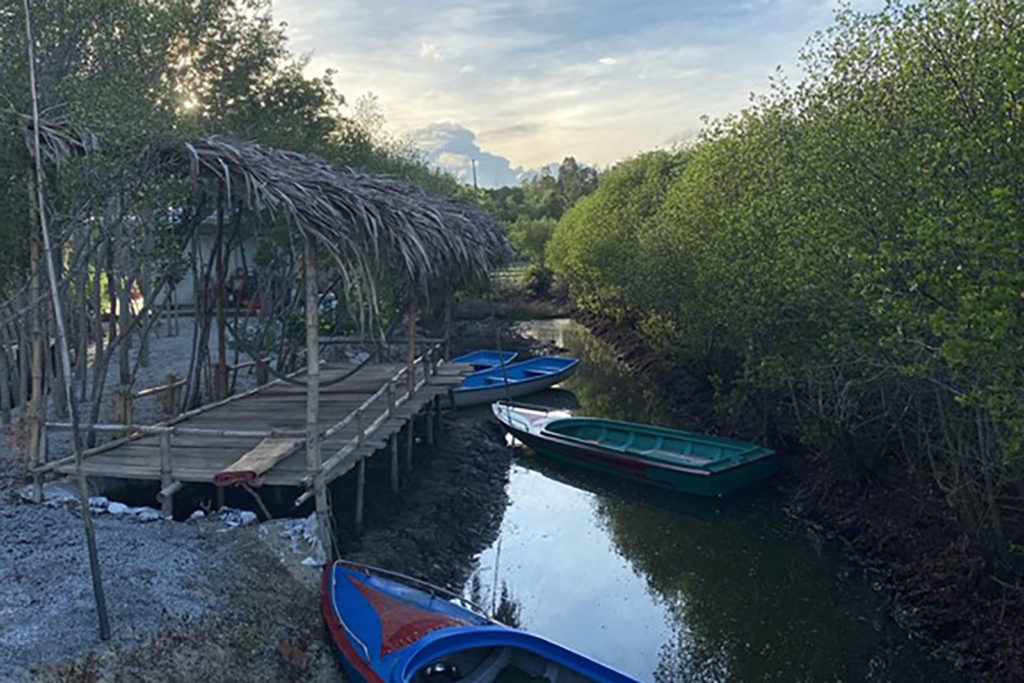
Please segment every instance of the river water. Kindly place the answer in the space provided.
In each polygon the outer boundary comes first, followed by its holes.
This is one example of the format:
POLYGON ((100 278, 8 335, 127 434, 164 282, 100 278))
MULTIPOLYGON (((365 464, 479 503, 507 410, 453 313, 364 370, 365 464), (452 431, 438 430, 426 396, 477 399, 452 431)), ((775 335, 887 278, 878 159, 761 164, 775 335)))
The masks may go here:
MULTIPOLYGON (((484 605, 514 615, 519 625, 601 660, 644 681, 845 681, 960 680, 949 667, 930 659, 923 645, 911 640, 895 626, 859 571, 839 558, 834 548, 803 530, 780 511, 782 501, 770 483, 722 500, 693 498, 551 464, 524 447, 518 447, 508 487, 510 501, 496 541, 482 553, 465 592, 484 605)), ((677 426, 686 422, 664 405, 651 385, 631 375, 605 346, 569 320, 524 323, 523 332, 560 345, 583 359, 577 374, 560 387, 529 398, 530 402, 573 408, 581 414, 677 426)))

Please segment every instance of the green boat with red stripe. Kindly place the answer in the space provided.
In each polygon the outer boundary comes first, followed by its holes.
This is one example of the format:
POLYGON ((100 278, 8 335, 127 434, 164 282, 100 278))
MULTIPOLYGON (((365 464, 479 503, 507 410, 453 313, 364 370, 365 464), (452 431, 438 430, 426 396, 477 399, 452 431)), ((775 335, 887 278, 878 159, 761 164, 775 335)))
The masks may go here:
POLYGON ((574 417, 562 412, 504 402, 492 403, 492 412, 508 433, 540 454, 557 461, 696 495, 719 496, 761 481, 775 474, 777 467, 774 450, 754 444, 717 436, 640 424, 587 417, 574 417))

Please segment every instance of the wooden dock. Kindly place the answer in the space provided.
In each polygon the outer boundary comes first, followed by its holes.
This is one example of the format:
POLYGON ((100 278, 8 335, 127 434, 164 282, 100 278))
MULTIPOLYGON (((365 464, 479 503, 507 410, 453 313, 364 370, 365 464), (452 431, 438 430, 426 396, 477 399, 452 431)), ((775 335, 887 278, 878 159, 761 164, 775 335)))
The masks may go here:
MULTIPOLYGON (((298 496, 297 506, 313 496, 316 472, 310 471, 305 448, 307 400, 302 372, 191 411, 155 426, 97 425, 99 431, 130 431, 127 435, 85 452, 82 465, 85 476, 155 481, 161 484, 160 498, 165 516, 171 516, 173 495, 188 483, 258 487, 264 485, 301 487, 307 490, 298 496)), ((319 435, 323 481, 329 483, 357 466, 362 480, 365 459, 390 445, 392 488, 398 489, 399 452, 398 433, 406 427, 406 463, 412 455, 412 420, 425 413, 423 427, 427 440, 432 442, 438 425, 442 400, 472 370, 471 366, 434 362, 428 353, 411 364, 321 364, 319 375, 319 435)), ((71 474, 75 472, 74 458, 66 458, 38 468, 37 475, 49 471, 71 474)), ((65 423, 49 423, 49 428, 67 428, 65 423)), ((357 522, 361 517, 362 500, 357 501, 357 522)))

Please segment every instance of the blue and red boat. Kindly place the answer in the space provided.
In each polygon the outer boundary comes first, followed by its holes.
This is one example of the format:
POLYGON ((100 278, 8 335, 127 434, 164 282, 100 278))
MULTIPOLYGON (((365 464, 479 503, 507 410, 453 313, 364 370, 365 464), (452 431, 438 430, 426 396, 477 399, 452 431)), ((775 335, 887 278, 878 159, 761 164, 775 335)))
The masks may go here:
MULTIPOLYGON (((552 681, 560 683, 637 683, 634 679, 607 666, 535 634, 505 626, 439 595, 440 590, 417 581, 426 591, 382 575, 400 576, 382 570, 339 560, 325 566, 322 582, 324 619, 350 678, 367 683, 427 683, 457 681, 464 683, 510 683, 552 681)), ((408 577, 402 577, 405 582, 415 582, 408 577)))

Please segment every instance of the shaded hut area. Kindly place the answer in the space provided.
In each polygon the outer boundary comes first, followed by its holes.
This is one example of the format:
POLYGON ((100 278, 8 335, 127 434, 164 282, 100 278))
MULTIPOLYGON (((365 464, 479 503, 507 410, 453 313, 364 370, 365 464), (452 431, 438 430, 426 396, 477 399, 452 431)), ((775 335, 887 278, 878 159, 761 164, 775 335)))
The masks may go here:
MULTIPOLYGON (((53 312, 34 304, 28 287, 22 309, 9 302, 3 351, 4 413, 8 420, 20 387, 30 405, 21 420, 35 500, 44 501, 47 482, 65 475, 81 476, 92 491, 128 504, 157 507, 163 517, 184 520, 200 509, 208 512, 226 505, 248 508, 262 518, 315 515, 322 554, 338 549, 337 520, 358 535, 364 521, 367 460, 378 457, 392 493, 413 482, 413 449, 437 442, 450 392, 471 368, 449 363, 452 306, 456 291, 479 287, 511 251, 500 228, 477 206, 429 194, 401 180, 332 166, 318 157, 216 137, 155 141, 139 169, 170 188, 163 208, 146 214, 110 203, 107 213, 80 216, 62 226, 64 301, 72 360, 70 376, 64 377, 54 353, 23 353, 35 340, 20 330, 39 330, 39 338, 51 338, 53 312), (78 406, 76 416, 59 400, 67 383, 78 406)), ((55 166, 105 153, 101 142, 57 125, 41 126, 46 161, 55 166)))

